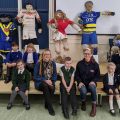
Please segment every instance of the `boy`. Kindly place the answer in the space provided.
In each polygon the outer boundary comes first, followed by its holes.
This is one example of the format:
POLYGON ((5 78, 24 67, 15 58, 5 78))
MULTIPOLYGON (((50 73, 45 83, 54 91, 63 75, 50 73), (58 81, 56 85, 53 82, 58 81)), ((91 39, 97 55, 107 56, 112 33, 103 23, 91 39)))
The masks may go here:
POLYGON ((72 115, 75 115, 73 116, 77 115, 77 107, 76 92, 76 86, 74 82, 74 74, 75 70, 71 65, 72 61, 70 57, 66 57, 65 60, 65 65, 62 67, 61 67, 60 71, 61 69, 61 75, 62 79, 60 84, 61 100, 63 113, 65 118, 68 119, 69 119, 68 106, 68 96, 70 95, 71 104, 72 108, 72 115))
POLYGON ((17 94, 19 94, 25 103, 26 109, 27 110, 31 109, 30 108, 30 106, 28 100, 28 93, 30 82, 30 73, 25 69, 25 65, 23 61, 24 60, 18 60, 16 64, 17 65, 17 69, 15 69, 13 70, 12 79, 12 84, 13 84, 12 88, 12 92, 9 103, 8 104, 7 108, 8 110, 12 108, 14 100, 17 94))
POLYGON ((11 79, 11 73, 14 67, 16 67, 16 61, 20 59, 22 59, 22 54, 19 50, 18 52, 18 43, 17 45, 14 41, 12 44, 12 48, 11 52, 8 53, 6 59, 7 70, 7 74, 6 78, 5 83, 8 83, 11 79))

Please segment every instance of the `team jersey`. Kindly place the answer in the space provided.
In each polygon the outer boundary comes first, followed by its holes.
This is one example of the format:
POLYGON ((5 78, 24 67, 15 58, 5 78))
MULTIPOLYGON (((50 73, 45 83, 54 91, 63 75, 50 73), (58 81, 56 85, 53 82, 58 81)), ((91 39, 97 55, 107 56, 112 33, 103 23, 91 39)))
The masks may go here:
POLYGON ((35 18, 38 19, 40 19, 40 17, 37 11, 35 10, 31 10, 31 11, 29 14, 26 9, 22 9, 18 14, 17 17, 18 19, 22 18, 22 22, 24 29, 25 27, 28 31, 32 29, 33 30, 35 30, 35 18))
POLYGON ((9 22, 11 23, 5 24, 0 23, 0 41, 6 41, 6 38, 9 37, 8 41, 12 41, 12 39, 10 35, 11 32, 12 34, 12 31, 16 30, 16 28, 13 22, 9 22))
POLYGON ((65 30, 68 26, 69 25, 75 24, 74 23, 74 22, 68 19, 59 19, 57 20, 53 19, 49 21, 49 24, 55 24, 57 30, 63 34, 66 34, 65 30))
POLYGON ((94 11, 88 12, 86 11, 82 13, 81 12, 80 17, 79 15, 81 22, 80 20, 80 24, 83 24, 84 29, 83 27, 83 32, 92 32, 96 31, 96 24, 97 20, 100 16, 100 12, 96 12, 94 11))

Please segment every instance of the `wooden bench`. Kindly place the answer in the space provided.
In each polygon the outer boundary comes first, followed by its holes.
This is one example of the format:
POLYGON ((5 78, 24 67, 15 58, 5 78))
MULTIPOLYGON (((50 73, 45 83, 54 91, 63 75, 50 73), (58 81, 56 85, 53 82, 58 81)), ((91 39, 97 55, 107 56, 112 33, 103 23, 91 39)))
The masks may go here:
MULTIPOLYGON (((10 82, 7 84, 4 83, 4 81, 0 81, 0 94, 11 94, 11 91, 12 83, 10 82)), ((40 91, 36 90, 34 86, 34 82, 32 81, 30 81, 30 87, 29 94, 44 94, 40 91)), ((56 84, 55 93, 55 94, 59 95, 59 83, 61 82, 58 81, 54 84, 56 84)))
MULTIPOLYGON (((12 83, 10 82, 7 84, 4 83, 4 81, 0 81, 0 94, 11 94, 11 91, 12 83)), ((99 101, 98 96, 100 96, 100 105, 102 105, 102 96, 105 96, 106 94, 103 90, 102 92, 103 84, 102 82, 98 82, 97 85, 97 104, 99 104, 99 101)), ((29 94, 43 94, 43 92, 36 90, 34 86, 34 82, 32 81, 30 81, 30 87, 29 94)), ((60 87, 60 85, 59 87, 60 81, 57 81, 55 84, 55 93, 56 95, 60 95, 60 104, 61 102, 60 87)), ((76 95, 80 95, 80 93, 78 89, 77 88, 76 95)), ((90 93, 86 94, 89 95, 90 95, 90 93)))

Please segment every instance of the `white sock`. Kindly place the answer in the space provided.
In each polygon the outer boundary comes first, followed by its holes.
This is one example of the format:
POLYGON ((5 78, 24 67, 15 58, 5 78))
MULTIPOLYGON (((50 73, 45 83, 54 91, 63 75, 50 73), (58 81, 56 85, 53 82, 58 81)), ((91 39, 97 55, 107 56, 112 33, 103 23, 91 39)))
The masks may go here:
POLYGON ((117 100, 117 103, 120 110, 120 100, 117 100))
POLYGON ((109 102, 110 110, 114 109, 113 106, 113 100, 109 100, 109 102))

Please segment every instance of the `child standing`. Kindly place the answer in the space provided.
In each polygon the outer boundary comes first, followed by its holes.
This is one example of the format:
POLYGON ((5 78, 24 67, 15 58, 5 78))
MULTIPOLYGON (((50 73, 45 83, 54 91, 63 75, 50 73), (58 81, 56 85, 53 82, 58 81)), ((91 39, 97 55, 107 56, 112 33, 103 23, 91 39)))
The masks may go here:
POLYGON ((7 108, 8 110, 12 108, 13 104, 14 101, 17 94, 19 94, 25 103, 26 107, 26 110, 29 110, 30 108, 30 106, 28 100, 28 94, 30 82, 30 73, 25 69, 25 65, 23 61, 24 60, 18 60, 16 64, 17 65, 17 69, 15 69, 13 70, 12 79, 12 84, 13 84, 12 88, 12 92, 7 108))
POLYGON ((22 59, 22 54, 18 49, 18 44, 14 42, 12 44, 12 48, 11 52, 8 53, 6 59, 7 73, 7 74, 6 78, 5 83, 8 83, 11 79, 11 74, 14 67, 15 69, 16 65, 16 61, 20 59, 22 59))
POLYGON ((31 74, 33 76, 34 67, 35 65, 38 61, 38 54, 37 54, 33 44, 31 43, 29 44, 28 44, 25 52, 23 56, 23 59, 26 64, 26 68, 31 74))
POLYGON ((110 110, 110 114, 114 116, 116 114, 115 111, 114 107, 113 106, 113 98, 115 95, 119 109, 119 114, 120 112, 120 103, 119 88, 120 82, 118 77, 115 73, 116 65, 114 63, 110 62, 107 67, 108 73, 105 74, 103 80, 104 88, 103 89, 109 96, 109 102, 110 110))
POLYGON ((70 57, 66 57, 65 60, 65 64, 62 68, 61 66, 61 75, 62 79, 60 84, 61 100, 63 113, 65 118, 68 119, 69 119, 68 104, 68 97, 70 94, 70 98, 72 109, 72 115, 77 115, 77 107, 76 92, 76 86, 74 80, 74 74, 75 70, 71 65, 72 61, 70 57))

